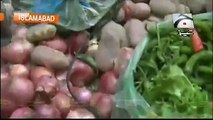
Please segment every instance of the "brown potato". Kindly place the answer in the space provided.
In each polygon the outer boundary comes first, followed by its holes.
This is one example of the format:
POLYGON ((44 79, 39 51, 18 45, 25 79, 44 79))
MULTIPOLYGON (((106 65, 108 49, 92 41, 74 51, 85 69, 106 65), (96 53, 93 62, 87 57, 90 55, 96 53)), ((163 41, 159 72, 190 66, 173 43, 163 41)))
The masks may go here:
POLYGON ((177 12, 178 13, 190 13, 190 11, 189 7, 183 4, 179 4, 176 6, 177 12))
POLYGON ((99 68, 103 71, 107 71, 113 68, 113 62, 115 58, 115 56, 116 58, 121 47, 124 47, 129 45, 125 30, 122 26, 118 24, 113 21, 111 21, 108 23, 102 28, 101 39, 99 43, 98 49, 95 55, 96 62, 99 68))
POLYGON ((176 7, 174 3, 169 0, 159 0, 161 1, 157 0, 150 0, 150 3, 149 4, 151 8, 151 11, 156 15, 163 17, 168 14, 171 14, 176 12, 176 7))
POLYGON ((133 10, 133 17, 141 20, 148 18, 150 14, 151 10, 151 9, 148 4, 144 3, 138 3, 133 6, 135 6, 133 10))
POLYGON ((165 16, 164 19, 165 20, 172 20, 173 19, 173 15, 171 14, 169 14, 165 16))
POLYGON ((61 52, 57 50, 53 49, 52 48, 40 45, 38 46, 32 51, 31 56, 31 61, 36 64, 39 65, 45 66, 45 67, 56 70, 64 69, 69 66, 69 61, 67 57, 61 52))
POLYGON ((206 0, 206 4, 205 8, 206 6, 206 11, 208 12, 212 11, 212 0, 206 0))
POLYGON ((147 20, 153 22, 159 22, 163 19, 161 18, 156 16, 152 14, 151 14, 147 20))
POLYGON ((27 33, 27 36, 26 37, 28 41, 33 42, 37 42, 49 39, 54 37, 56 32, 56 27, 54 25, 46 24, 37 24, 37 25, 30 27, 27 33))
POLYGON ((169 0, 174 3, 176 4, 174 5, 179 5, 180 4, 180 0, 169 0))
MULTIPOLYGON (((204 12, 206 3, 208 1, 204 0, 180 0, 180 4, 181 3, 189 7, 191 12, 194 14, 195 14, 199 13, 204 12)), ((212 4, 211 5, 212 7, 212 4)))
POLYGON ((146 36, 147 32, 145 29, 145 23, 144 23, 137 19, 132 19, 130 20, 126 23, 124 27, 125 27, 127 35, 130 41, 130 45, 133 47, 134 47, 146 36))

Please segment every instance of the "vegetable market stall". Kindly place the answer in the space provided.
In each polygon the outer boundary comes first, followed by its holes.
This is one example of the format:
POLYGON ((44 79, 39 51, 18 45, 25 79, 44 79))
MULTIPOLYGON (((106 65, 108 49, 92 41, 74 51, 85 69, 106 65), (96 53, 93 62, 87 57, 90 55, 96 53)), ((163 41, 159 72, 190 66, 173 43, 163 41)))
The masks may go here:
POLYGON ((212 44, 212 12, 195 15, 193 16, 196 30, 191 37, 183 37, 179 36, 171 21, 171 14, 176 13, 191 13, 195 14, 209 11, 208 1, 203 2, 194 0, 193 5, 199 5, 195 10, 188 2, 184 3, 176 1, 164 0, 159 3, 154 0, 128 0, 124 1, 120 0, 111 0, 111 2, 103 0, 58 0, 58 2, 38 0, 36 2, 32 0, 18 0, 12 3, 16 12, 28 12, 58 14, 61 18, 60 24, 56 25, 50 24, 15 24, 10 21, 11 14, 14 12, 10 5, 11 1, 3 4, 7 19, 1 24, 5 25, 1 31, 5 38, 9 36, 9 41, 1 47, 1 117, 4 118, 154 118, 186 117, 207 118, 212 118, 212 44), (72 8, 76 10, 80 14, 76 15, 72 8), (53 6, 48 9, 47 6, 53 6))

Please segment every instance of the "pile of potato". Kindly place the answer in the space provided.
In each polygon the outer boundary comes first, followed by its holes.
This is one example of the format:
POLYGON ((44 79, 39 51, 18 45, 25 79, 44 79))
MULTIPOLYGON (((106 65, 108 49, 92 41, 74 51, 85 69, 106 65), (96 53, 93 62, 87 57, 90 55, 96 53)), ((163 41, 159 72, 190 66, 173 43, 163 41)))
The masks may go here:
POLYGON ((116 21, 109 21, 101 30, 100 38, 94 38, 89 41, 89 33, 86 31, 74 32, 67 38, 63 38, 57 34, 57 29, 54 25, 46 24, 40 24, 34 25, 28 28, 22 25, 13 26, 13 33, 11 43, 1 48, 1 116, 5 118, 96 118, 95 114, 88 110, 86 106, 94 107, 102 117, 109 118, 112 110, 113 102, 113 96, 116 92, 119 78, 127 67, 129 61, 134 53, 134 49, 137 45, 147 34, 147 28, 152 24, 170 18, 169 16, 174 13, 188 13, 190 12, 194 14, 208 11, 212 11, 211 0, 126 0, 124 5, 119 11, 116 21), (92 58, 97 66, 97 68, 79 59, 74 62, 71 75, 69 80, 70 84, 71 95, 66 83, 66 77, 69 67, 69 65, 80 48, 83 48, 82 53, 92 58), (93 91, 86 87, 96 80, 98 80, 97 90, 93 91))

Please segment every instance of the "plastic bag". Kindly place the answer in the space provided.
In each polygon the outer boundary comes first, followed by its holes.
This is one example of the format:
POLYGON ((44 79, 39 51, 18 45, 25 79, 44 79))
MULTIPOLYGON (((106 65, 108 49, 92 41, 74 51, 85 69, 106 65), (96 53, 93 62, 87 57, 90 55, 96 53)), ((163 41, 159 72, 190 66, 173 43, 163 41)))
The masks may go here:
POLYGON ((131 59, 125 72, 122 76, 119 81, 118 91, 115 96, 114 99, 114 106, 111 117, 114 118, 142 118, 148 115, 146 114, 148 113, 154 115, 154 111, 153 113, 150 106, 143 97, 137 91, 134 85, 134 81, 133 72, 135 70, 136 66, 142 55, 146 45, 149 39, 147 36, 140 44, 136 47, 135 52, 132 59, 131 59))
MULTIPOLYGON (((34 13, 47 14, 55 14, 59 15, 60 19, 59 28, 68 30, 77 31, 81 31, 89 28, 97 24, 109 11, 114 11, 112 12, 119 11, 115 8, 119 8, 123 2, 122 0, 20 0, 19 6, 18 7, 25 10, 25 11, 30 11, 34 13), (114 5, 119 5, 115 7, 114 5), (114 7, 113 8, 113 9, 110 8, 114 7)), ((110 20, 111 19, 110 17, 112 16, 109 16, 110 20)))

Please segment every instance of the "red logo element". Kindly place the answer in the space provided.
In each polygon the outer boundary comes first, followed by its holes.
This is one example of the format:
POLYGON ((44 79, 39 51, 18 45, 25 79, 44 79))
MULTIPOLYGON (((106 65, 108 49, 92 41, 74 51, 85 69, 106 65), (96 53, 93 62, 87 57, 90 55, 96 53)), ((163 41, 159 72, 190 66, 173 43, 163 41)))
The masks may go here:
POLYGON ((186 25, 186 22, 183 22, 183 25, 186 25))

